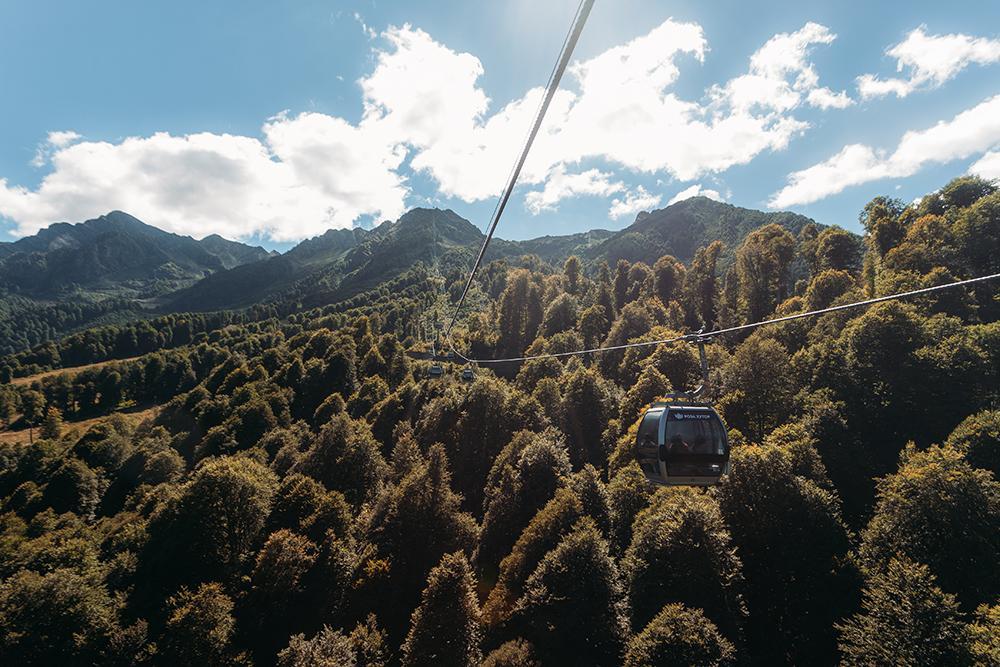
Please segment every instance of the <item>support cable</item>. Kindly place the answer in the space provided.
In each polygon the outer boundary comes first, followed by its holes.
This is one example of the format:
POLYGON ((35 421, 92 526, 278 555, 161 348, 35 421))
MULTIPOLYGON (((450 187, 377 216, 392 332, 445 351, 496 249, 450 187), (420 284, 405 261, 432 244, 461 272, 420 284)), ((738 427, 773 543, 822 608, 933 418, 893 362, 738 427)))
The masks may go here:
POLYGON ((535 119, 519 158, 510 174, 507 184, 500 197, 494 210, 486 236, 444 335, 449 341, 451 331, 458 318, 466 298, 515 185, 550 104, 558 88, 561 79, 594 3, 594 0, 581 0, 572 26, 565 40, 558 60, 550 76, 542 102, 536 114, 535 119))
POLYGON ((992 280, 1000 278, 999 273, 939 285, 830 307, 726 328, 707 332, 700 331, 671 338, 648 341, 640 341, 618 345, 555 353, 549 353, 497 359, 478 359, 466 357, 451 347, 452 352, 467 363, 492 364, 527 361, 536 359, 559 358, 585 354, 596 353, 680 342, 704 342, 721 335, 754 329, 766 325, 782 323, 844 310, 859 308, 879 303, 911 297, 992 280))

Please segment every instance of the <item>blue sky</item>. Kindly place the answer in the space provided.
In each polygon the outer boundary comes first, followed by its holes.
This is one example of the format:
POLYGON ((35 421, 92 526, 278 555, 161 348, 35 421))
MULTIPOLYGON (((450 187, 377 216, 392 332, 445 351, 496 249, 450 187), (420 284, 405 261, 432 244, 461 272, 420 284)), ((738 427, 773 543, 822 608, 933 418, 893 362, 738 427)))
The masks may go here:
MULTIPOLYGON (((214 232, 282 248, 334 226, 369 224, 422 204, 451 208, 484 227, 575 9, 575 0, 435 3, 277 1, 140 3, 37 1, 0 3, 0 237, 12 239, 59 220, 77 221, 119 208, 163 228, 198 237, 214 232)), ((612 2, 597 0, 548 123, 497 234, 510 239, 628 225, 639 210, 663 207, 681 193, 702 192, 748 208, 796 210, 825 223, 857 229, 857 211, 873 196, 886 193, 909 201, 969 170, 1000 177, 1000 34, 1000 2, 612 2)))

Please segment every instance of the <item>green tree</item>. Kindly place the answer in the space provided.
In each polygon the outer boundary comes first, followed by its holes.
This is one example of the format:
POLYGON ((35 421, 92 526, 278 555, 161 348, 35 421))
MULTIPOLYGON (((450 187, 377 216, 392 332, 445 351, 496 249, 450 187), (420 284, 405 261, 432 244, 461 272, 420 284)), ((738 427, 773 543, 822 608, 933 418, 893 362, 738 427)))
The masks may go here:
POLYGON ((542 667, 541 662, 537 660, 533 646, 521 637, 504 643, 487 655, 482 663, 482 667, 542 667))
POLYGON ((744 432, 754 442, 761 442, 765 435, 782 423, 790 411, 792 397, 795 389, 791 369, 791 360, 784 346, 775 340, 752 336, 738 347, 724 368, 725 394, 721 403, 728 425, 744 432))
POLYGON ((973 608, 980 603, 993 601, 1000 592, 1000 573, 994 568, 982 568, 981 563, 1000 562, 1000 485, 988 471, 972 468, 954 448, 936 446, 922 452, 910 447, 902 454, 899 472, 879 481, 877 503, 872 519, 862 534, 861 557, 870 569, 879 570, 896 555, 929 565, 947 591, 954 592, 966 607, 973 608))
POLYGON ((350 638, 341 631, 324 626, 316 635, 308 639, 302 634, 298 634, 291 637, 287 646, 277 654, 277 667, 328 667, 356 665, 357 658, 353 643, 350 638))
POLYGON ((501 452, 491 469, 484 492, 484 516, 476 560, 480 568, 492 571, 511 549, 521 532, 535 515, 552 497, 571 472, 568 454, 561 435, 552 428, 540 434, 527 431, 519 432, 501 452))
POLYGON ((292 471, 310 476, 324 484, 327 488, 339 491, 354 505, 358 505, 377 491, 380 483, 388 474, 388 466, 368 425, 363 421, 355 420, 344 414, 336 414, 323 428, 296 464, 292 467, 292 471))
POLYGON ((717 240, 698 249, 685 276, 684 292, 685 302, 690 311, 688 324, 693 328, 704 327, 708 330, 714 327, 718 321, 719 297, 719 287, 717 277, 717 266, 718 258, 723 249, 723 243, 717 240))
POLYGON ((583 514, 582 504, 574 492, 567 488, 560 488, 556 494, 531 520, 526 528, 522 531, 510 553, 501 562, 497 583, 490 592, 483 607, 484 622, 490 627, 497 628, 508 619, 514 604, 522 595, 526 581, 544 555, 556 546, 583 514))
MULTIPOLYGON (((720 508, 742 562, 747 606, 752 611, 747 621, 747 636, 750 652, 763 663, 817 664, 835 651, 835 640, 831 631, 833 623, 851 608, 856 584, 843 564, 850 546, 847 528, 841 520, 838 497, 796 471, 796 458, 792 447, 766 446, 744 446, 733 451, 731 471, 724 484, 715 489, 720 508)), ((811 448, 809 442, 799 442, 792 446, 811 448)))
POLYGON ((545 309, 539 333, 547 337, 575 328, 579 319, 577 299, 570 294, 564 293, 555 298, 545 309))
POLYGON ((671 255, 666 255, 659 258, 655 263, 652 269, 653 273, 653 291, 663 304, 667 305, 670 301, 681 296, 682 289, 685 282, 686 272, 684 265, 671 255))
POLYGON ((816 251, 813 262, 812 271, 815 276, 826 270, 833 270, 855 272, 859 269, 861 247, 856 236, 838 227, 828 227, 819 234, 816 241, 816 251))
POLYGON ((137 591, 143 601, 155 605, 162 599, 164 591, 175 590, 181 584, 195 585, 208 581, 234 582, 256 552, 264 537, 263 532, 278 484, 274 474, 261 464, 245 457, 234 456, 206 460, 172 500, 160 507, 150 520, 149 539, 142 552, 136 577, 137 591))
POLYGON ((277 654, 277 667, 337 667, 351 665, 361 665, 365 667, 384 667, 389 662, 384 633, 378 627, 373 615, 364 623, 359 623, 350 634, 325 626, 311 638, 307 639, 303 633, 291 637, 287 646, 277 654))
POLYGON ((817 310, 829 307, 839 297, 847 293, 856 286, 856 281, 850 273, 841 270, 827 269, 816 275, 810 283, 805 294, 806 307, 810 310, 817 310))
POLYGON ((870 250, 880 259, 901 241, 905 233, 905 227, 901 215, 905 208, 901 201, 881 196, 875 198, 866 205, 858 218, 866 232, 866 236, 870 250))
POLYGON ((581 264, 580 260, 576 255, 572 255, 563 263, 563 274, 567 293, 574 295, 580 295, 583 290, 581 264))
POLYGON ((641 632, 634 636, 628 643, 624 663, 625 667, 652 667, 678 665, 714 666, 730 664, 735 661, 735 648, 698 609, 689 609, 680 604, 667 604, 641 632))
POLYGON ((622 561, 622 569, 631 602, 633 627, 645 627, 667 602, 679 602, 693 608, 699 608, 729 636, 737 636, 745 614, 740 590, 743 584, 741 564, 724 523, 717 503, 692 488, 672 488, 658 490, 648 507, 636 517, 633 527, 633 539, 622 561))
POLYGON ((946 443, 962 453, 972 466, 992 471, 995 478, 1000 478, 1000 410, 986 410, 969 416, 959 424, 949 436, 946 443))
POLYGON ((168 600, 169 614, 161 644, 163 658, 172 664, 204 664, 219 665, 231 663, 232 657, 230 643, 235 627, 235 621, 232 614, 234 604, 219 584, 214 582, 202 584, 194 592, 184 588, 168 600))
POLYGON ((25 421, 29 427, 29 440, 33 440, 30 429, 38 424, 44 414, 46 402, 45 395, 36 390, 31 389, 24 391, 21 395, 21 407, 23 416, 25 421))
POLYGON ((471 570, 464 554, 457 552, 452 554, 446 554, 430 573, 420 606, 413 613, 407 638, 402 647, 402 665, 407 666, 437 666, 474 667, 481 663, 479 609, 471 570))
POLYGON ((566 435, 570 458, 574 468, 580 468, 586 463, 590 463, 596 467, 603 469, 607 458, 601 439, 601 435, 607 423, 615 416, 615 407, 612 396, 604 380, 596 373, 589 369, 581 368, 568 378, 565 385, 560 413, 560 422, 563 431, 566 435))
POLYGON ((969 665, 968 644, 955 596, 944 592, 936 585, 935 578, 927 566, 895 557, 888 562, 884 571, 874 576, 863 591, 862 610, 837 626, 842 663, 848 665, 894 664, 899 665, 969 665))
POLYGON ((114 622, 114 607, 107 590, 92 578, 64 569, 57 569, 44 575, 28 569, 22 569, 0 583, 0 656, 7 665, 96 664, 102 643, 106 641, 114 622))
POLYGON ((245 603, 248 635, 247 640, 261 658, 271 658, 292 633, 309 624, 310 613, 302 613, 310 608, 305 597, 306 579, 318 556, 316 545, 306 538, 287 530, 283 529, 271 534, 258 554, 250 580, 250 589, 245 603))
POLYGON ((500 297, 498 323, 500 338, 498 345, 505 355, 519 355, 534 339, 542 320, 542 291, 529 270, 519 269, 511 272, 507 280, 507 285, 500 297))
POLYGON ((606 314, 606 309, 599 304, 595 304, 582 311, 579 318, 579 330, 583 339, 584 345, 588 348, 596 347, 604 338, 608 333, 610 325, 610 321, 606 314))
POLYGON ((420 594, 421 586, 431 568, 438 563, 444 554, 460 551, 471 555, 478 535, 478 528, 473 518, 460 510, 461 497, 451 490, 447 458, 442 446, 436 445, 429 450, 426 464, 419 465, 396 486, 387 488, 377 498, 370 514, 368 534, 379 555, 391 563, 392 594, 395 600, 390 608, 396 612, 385 614, 384 619, 391 634, 402 631, 409 610, 415 606, 420 594))
POLYGON ((545 556, 525 583, 524 593, 515 605, 513 622, 534 645, 543 664, 605 665, 617 663, 627 634, 627 617, 624 611, 624 595, 616 568, 609 555, 607 545, 593 521, 585 516, 554 549, 545 556))
POLYGON ((638 379, 627 391, 622 401, 619 419, 625 423, 630 423, 640 418, 644 409, 652 402, 662 397, 671 390, 671 384, 667 379, 652 363, 642 371, 638 379))
POLYGON ((970 650, 975 663, 985 665, 1000 664, 1000 603, 992 606, 982 605, 977 609, 973 622, 967 627, 970 639, 970 650))
POLYGON ((635 518, 647 505, 651 496, 650 485, 636 463, 632 462, 617 472, 611 480, 607 487, 608 496, 609 516, 611 524, 611 548, 615 555, 619 557, 624 554, 632 540, 632 528, 635 518))
POLYGON ((787 296, 790 264, 794 256, 795 241, 789 232, 779 225, 773 223, 752 231, 736 251, 736 273, 738 281, 738 306, 745 322, 754 322, 764 319, 787 296))

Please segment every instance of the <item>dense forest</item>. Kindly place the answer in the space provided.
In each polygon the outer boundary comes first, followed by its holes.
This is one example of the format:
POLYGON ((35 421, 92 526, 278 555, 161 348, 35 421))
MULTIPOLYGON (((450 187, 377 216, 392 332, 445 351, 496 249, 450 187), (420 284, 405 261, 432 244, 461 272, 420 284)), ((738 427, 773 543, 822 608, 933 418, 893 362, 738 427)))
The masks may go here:
MULTIPOLYGON (((632 665, 997 665, 1000 658, 1000 300, 995 282, 722 336, 710 347, 711 393, 733 443, 731 472, 714 488, 650 488, 632 456, 637 420, 650 401, 699 382, 698 351, 682 342, 476 368, 471 382, 453 360, 431 378, 428 344, 464 286, 462 272, 416 255, 413 264, 376 285, 358 280, 349 298, 316 305, 298 288, 250 309, 170 314, 107 324, 7 354, 0 365, 0 568, 0 663, 11 665, 632 665)), ((1000 271, 1000 191, 990 182, 963 176, 911 205, 879 196, 861 211, 864 239, 836 227, 768 220, 738 236, 722 231, 696 249, 637 260, 584 250, 569 256, 507 253, 482 267, 455 333, 455 348, 480 359, 668 338, 702 328, 721 328, 1000 271)), ((602 235, 620 250, 637 237, 602 235)), ((636 229, 650 235, 655 215, 636 229)))

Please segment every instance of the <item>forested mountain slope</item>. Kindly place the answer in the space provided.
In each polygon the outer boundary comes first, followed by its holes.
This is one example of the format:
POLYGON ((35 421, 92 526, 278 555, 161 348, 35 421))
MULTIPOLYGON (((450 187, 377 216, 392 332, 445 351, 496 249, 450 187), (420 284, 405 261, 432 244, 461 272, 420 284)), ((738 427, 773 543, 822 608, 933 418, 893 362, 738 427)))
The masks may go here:
MULTIPOLYGON (((448 253, 468 253, 461 219, 426 225, 428 212, 413 219, 304 246, 309 257, 333 256, 356 287, 349 299, 307 308, 302 284, 244 310, 209 314, 168 313, 157 320, 91 329, 0 361, 4 378, 76 363, 99 364, 72 374, 50 374, 0 387, 0 414, 9 428, 0 447, 0 664, 407 665, 735 665, 998 664, 1000 653, 1000 312, 997 283, 989 283, 766 327, 710 345, 712 395, 733 443, 731 472, 713 489, 651 488, 631 456, 637 421, 650 401, 698 381, 698 353, 682 342, 479 369, 465 382, 459 365, 443 360, 444 376, 430 378, 422 329, 428 314, 451 306, 464 276, 445 269, 448 253), (375 282, 375 258, 392 251, 388 282, 375 282), (446 252, 427 256, 416 242, 430 232, 446 252), (119 413, 144 409, 156 417, 136 425, 119 413)), ((1000 191, 991 183, 963 176, 913 205, 878 197, 861 211, 865 242, 837 228, 765 224, 731 244, 706 238, 687 263, 667 254, 648 261, 517 260, 503 251, 477 275, 469 308, 455 328, 456 348, 484 358, 661 340, 700 327, 729 326, 1000 271, 1000 191)))
MULTIPOLYGON (((163 232, 118 211, 79 225, 60 223, 12 244, 0 244, 0 287, 6 285, 7 295, 0 305, 9 315, 0 318, 0 353, 12 353, 93 325, 122 323, 166 313, 242 309, 261 303, 281 304, 281 308, 307 308, 337 302, 396 278, 419 261, 436 274, 452 276, 466 270, 484 240, 480 230, 450 210, 418 208, 373 229, 330 230, 279 255, 210 235, 200 241, 163 232), (17 328, 10 325, 16 318, 22 322, 17 328)), ((775 221, 797 234, 810 220, 793 214, 768 214, 718 203, 704 198, 695 198, 639 217, 633 225, 617 233, 599 229, 567 236, 545 236, 517 243, 496 238, 486 259, 536 257, 545 262, 560 263, 573 254, 590 263, 626 259, 652 261, 663 254, 673 254, 686 261, 697 247, 718 238, 726 242, 721 261, 728 266, 733 248, 755 227, 775 221)))
POLYGON ((78 298, 91 292, 119 297, 145 297, 168 292, 200 279, 213 272, 259 260, 269 255, 264 249, 226 240, 214 234, 200 241, 162 231, 120 211, 114 211, 104 216, 78 224, 58 223, 41 230, 38 234, 10 243, 0 244, 0 289, 35 298, 78 298))
POLYGON ((146 224, 125 213, 115 211, 99 218, 76 224, 58 223, 13 243, 0 243, 0 353, 12 353, 83 328, 138 320, 149 316, 149 299, 190 285, 209 274, 268 257, 268 251, 212 235, 200 240, 168 233, 146 224))
MULTIPOLYGON (((172 311, 209 310, 238 307, 266 300, 298 298, 309 307, 341 300, 393 278, 419 261, 443 274, 466 269, 485 238, 476 226, 449 210, 416 208, 406 213, 397 221, 383 223, 370 232, 362 229, 332 231, 304 242, 281 257, 210 276, 202 282, 164 300, 164 307, 172 311)), ((689 262, 697 248, 719 238, 732 249, 754 228, 776 222, 795 234, 811 222, 808 218, 788 213, 771 214, 735 207, 698 197, 638 217, 635 223, 617 233, 599 229, 573 235, 544 237, 518 242, 495 239, 486 259, 534 255, 547 262, 561 262, 574 253, 591 262, 606 261, 612 264, 621 258, 653 262, 661 255, 670 254, 689 262)))
POLYGON ((665 208, 639 214, 635 223, 581 254, 588 259, 602 259, 613 265, 619 258, 633 262, 642 261, 652 265, 660 256, 669 254, 686 263, 692 260, 697 249, 714 240, 721 240, 728 249, 735 249, 746 236, 755 229, 772 223, 778 224, 796 236, 805 226, 815 223, 807 217, 789 212, 768 213, 739 207, 699 196, 678 202, 665 208))

